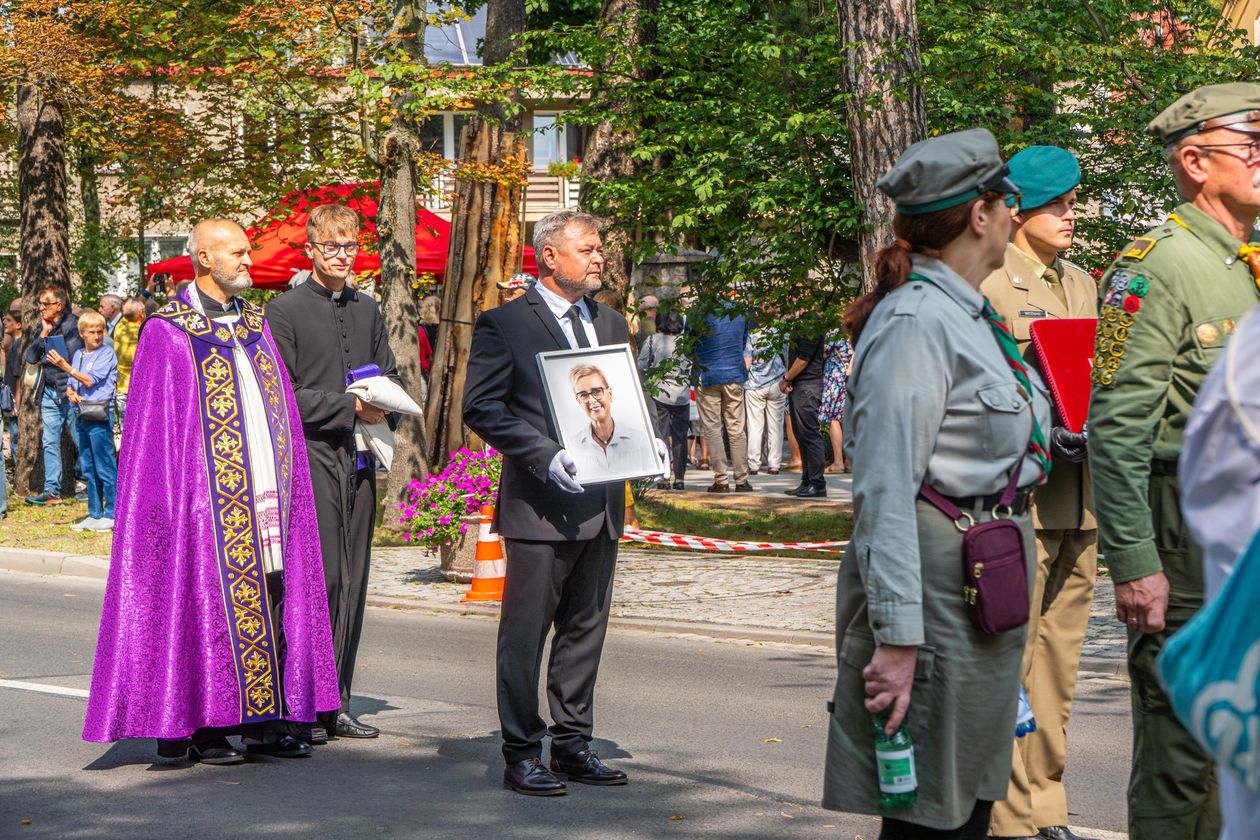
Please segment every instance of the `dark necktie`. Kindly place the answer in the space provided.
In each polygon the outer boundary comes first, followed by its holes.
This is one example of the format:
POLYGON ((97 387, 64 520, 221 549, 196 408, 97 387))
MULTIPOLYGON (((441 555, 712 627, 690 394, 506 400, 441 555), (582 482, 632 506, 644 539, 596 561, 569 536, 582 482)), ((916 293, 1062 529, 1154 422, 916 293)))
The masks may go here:
POLYGON ((566 313, 566 318, 570 321, 571 327, 579 348, 588 348, 591 346, 583 324, 578 306, 575 303, 566 313))

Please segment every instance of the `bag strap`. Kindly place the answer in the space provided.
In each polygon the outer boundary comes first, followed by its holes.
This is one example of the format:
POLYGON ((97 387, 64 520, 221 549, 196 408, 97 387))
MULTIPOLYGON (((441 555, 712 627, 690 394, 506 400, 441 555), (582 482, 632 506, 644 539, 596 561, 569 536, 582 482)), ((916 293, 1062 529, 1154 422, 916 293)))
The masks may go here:
MULTIPOLYGON (((944 496, 928 485, 926 481, 921 484, 918 495, 931 504, 955 522, 960 531, 966 531, 974 522, 974 518, 970 514, 963 511, 944 496), (963 519, 967 520, 967 525, 963 525, 963 519)), ((1010 511, 1018 491, 1017 485, 1023 458, 1016 464, 994 510, 1005 508, 1010 511)))

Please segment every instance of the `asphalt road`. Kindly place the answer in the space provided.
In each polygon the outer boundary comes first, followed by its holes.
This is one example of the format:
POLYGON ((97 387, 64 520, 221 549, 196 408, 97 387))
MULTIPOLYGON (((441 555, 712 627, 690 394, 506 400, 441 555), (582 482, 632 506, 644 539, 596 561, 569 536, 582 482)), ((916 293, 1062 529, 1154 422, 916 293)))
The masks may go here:
MULTIPOLYGON (((85 703, 81 693, 88 686, 102 587, 97 582, 0 573, 0 838, 86 838, 279 837, 556 838, 873 838, 879 833, 873 820, 819 809, 826 707, 835 669, 831 654, 805 648, 665 636, 616 628, 609 635, 597 698, 597 751, 632 776, 627 788, 573 787, 566 797, 535 800, 502 790, 493 689, 494 620, 374 609, 367 616, 353 710, 384 730, 378 741, 334 741, 304 760, 257 759, 235 767, 154 765, 151 740, 99 745, 79 740, 85 703)), ((1126 682, 1102 677, 1083 679, 1072 726, 1068 783, 1073 825, 1123 831, 1129 732, 1126 682)))

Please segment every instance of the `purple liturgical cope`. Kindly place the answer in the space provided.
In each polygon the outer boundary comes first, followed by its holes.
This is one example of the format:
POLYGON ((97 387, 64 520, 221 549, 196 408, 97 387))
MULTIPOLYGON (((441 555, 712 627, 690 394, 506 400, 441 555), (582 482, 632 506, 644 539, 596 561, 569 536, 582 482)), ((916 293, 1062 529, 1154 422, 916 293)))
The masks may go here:
POLYGON ((244 302, 241 318, 230 327, 211 322, 186 303, 191 288, 145 323, 135 356, 119 465, 116 526, 83 738, 100 743, 135 737, 183 739, 202 727, 226 727, 282 719, 311 722, 318 712, 339 710, 340 704, 310 476, 299 416, 286 370, 258 307, 244 302), (273 445, 280 501, 284 589, 282 646, 272 622, 258 547, 260 530, 251 502, 252 472, 232 346, 239 339, 262 390, 273 445))

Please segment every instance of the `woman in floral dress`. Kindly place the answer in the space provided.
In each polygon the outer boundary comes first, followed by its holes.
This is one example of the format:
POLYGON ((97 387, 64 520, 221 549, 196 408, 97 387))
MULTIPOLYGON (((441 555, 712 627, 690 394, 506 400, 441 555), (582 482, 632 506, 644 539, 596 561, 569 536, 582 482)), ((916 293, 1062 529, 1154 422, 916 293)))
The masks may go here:
POLYGON ((843 455, 841 421, 844 409, 846 382, 852 358, 852 348, 841 330, 833 330, 827 334, 825 347, 824 388, 819 409, 819 421, 828 425, 833 454, 833 462, 824 472, 833 474, 850 472, 848 461, 843 455))

